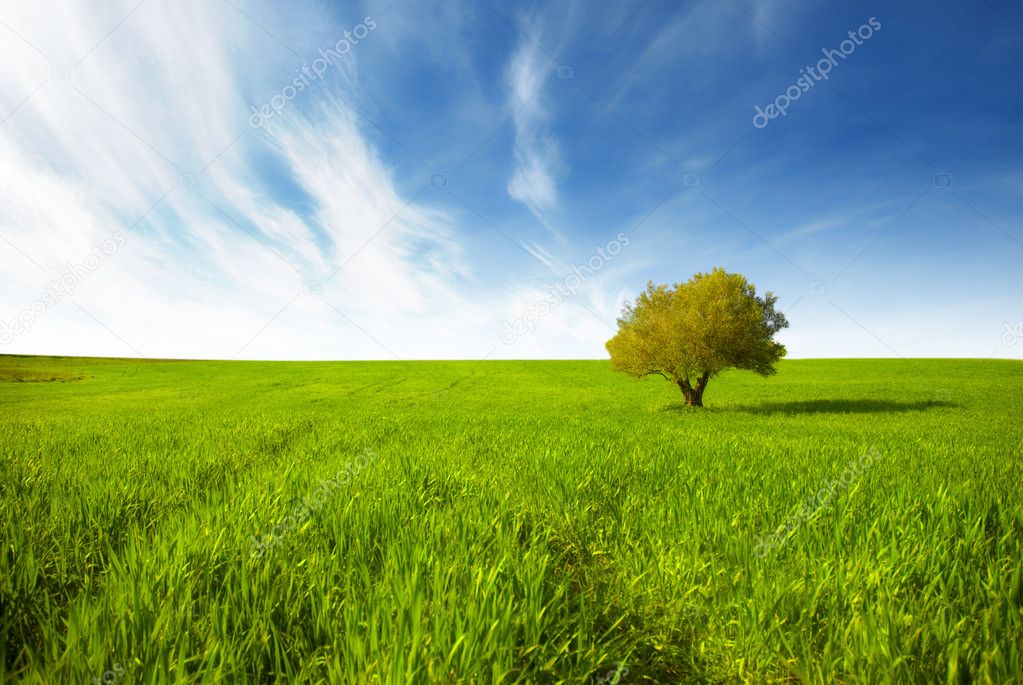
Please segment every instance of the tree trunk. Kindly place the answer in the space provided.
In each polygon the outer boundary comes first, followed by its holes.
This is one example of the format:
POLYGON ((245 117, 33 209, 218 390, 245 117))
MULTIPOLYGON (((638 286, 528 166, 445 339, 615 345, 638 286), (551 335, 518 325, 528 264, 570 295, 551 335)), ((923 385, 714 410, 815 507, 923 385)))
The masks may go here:
POLYGON ((688 378, 677 381, 683 395, 686 406, 703 407, 702 396, 710 377, 710 371, 703 373, 699 378, 695 387, 691 385, 688 378))
POLYGON ((684 402, 687 406, 702 407, 702 392, 692 387, 687 379, 684 379, 678 382, 678 383, 684 398, 684 402))

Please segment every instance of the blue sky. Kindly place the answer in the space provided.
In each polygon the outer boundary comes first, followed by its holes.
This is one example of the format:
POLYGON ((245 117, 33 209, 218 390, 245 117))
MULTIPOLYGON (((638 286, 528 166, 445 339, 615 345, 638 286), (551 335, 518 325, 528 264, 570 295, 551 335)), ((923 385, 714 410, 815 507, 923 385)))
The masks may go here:
POLYGON ((1023 8, 1007 1, 822 3, 752 0, 685 2, 291 2, 133 0, 107 3, 23 3, 0 11, 0 352, 244 359, 601 358, 621 305, 651 281, 675 282, 719 265, 745 274, 762 290, 776 291, 792 325, 781 335, 792 357, 903 356, 1023 357, 1023 8), (827 78, 805 74, 834 50, 827 78), (754 121, 772 103, 786 113, 754 121))

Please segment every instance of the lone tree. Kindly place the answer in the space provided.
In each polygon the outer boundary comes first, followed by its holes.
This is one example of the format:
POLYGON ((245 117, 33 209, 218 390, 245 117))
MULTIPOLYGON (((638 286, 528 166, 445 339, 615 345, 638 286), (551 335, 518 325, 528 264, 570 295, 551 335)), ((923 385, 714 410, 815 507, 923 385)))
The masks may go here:
POLYGON ((611 357, 612 369, 637 377, 657 374, 678 385, 688 406, 703 406, 703 393, 710 378, 729 368, 748 369, 765 376, 775 373, 774 363, 786 354, 785 347, 772 339, 775 333, 789 325, 783 314, 775 310, 776 297, 769 291, 762 297, 758 297, 754 286, 742 275, 716 268, 710 273, 698 273, 687 282, 670 286, 650 283, 634 304, 626 305, 618 322, 620 331, 605 345, 611 357))

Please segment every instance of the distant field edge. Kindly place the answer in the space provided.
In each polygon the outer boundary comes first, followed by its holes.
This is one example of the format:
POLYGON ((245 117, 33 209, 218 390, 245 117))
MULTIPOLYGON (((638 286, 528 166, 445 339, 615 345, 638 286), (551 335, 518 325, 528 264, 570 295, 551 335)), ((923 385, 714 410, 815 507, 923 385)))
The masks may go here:
MULTIPOLYGON (((249 359, 130 357, 78 355, 45 355, 0 353, 0 360, 9 359, 72 361, 78 360, 91 361, 149 363, 177 363, 192 362, 201 363, 216 362, 301 364, 306 363, 381 363, 385 364, 419 362, 439 363, 444 362, 498 363, 505 362, 609 362, 608 358, 487 358, 483 359, 471 358, 366 359, 249 359)), ((1023 358, 993 357, 940 357, 924 356, 920 357, 788 357, 780 361, 781 364, 804 361, 809 362, 829 361, 840 362, 859 361, 892 362, 939 361, 990 361, 1023 363, 1023 358)))

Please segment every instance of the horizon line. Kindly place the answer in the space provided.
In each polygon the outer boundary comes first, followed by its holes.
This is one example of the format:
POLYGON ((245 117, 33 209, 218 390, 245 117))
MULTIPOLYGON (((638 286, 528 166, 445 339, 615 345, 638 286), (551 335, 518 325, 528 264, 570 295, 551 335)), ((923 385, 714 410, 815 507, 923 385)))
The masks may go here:
MULTIPOLYGON (((246 359, 191 357, 172 358, 168 357, 128 357, 85 355, 0 353, 0 358, 63 359, 75 359, 148 362, 210 362, 273 363, 399 363, 422 362, 471 362, 476 363, 495 362, 609 362, 610 358, 457 358, 371 359, 246 359)), ((913 361, 925 360, 940 361, 1000 361, 1023 362, 1023 358, 980 356, 955 357, 933 356, 905 357, 888 356, 884 357, 785 357, 778 362, 795 361, 913 361)))

